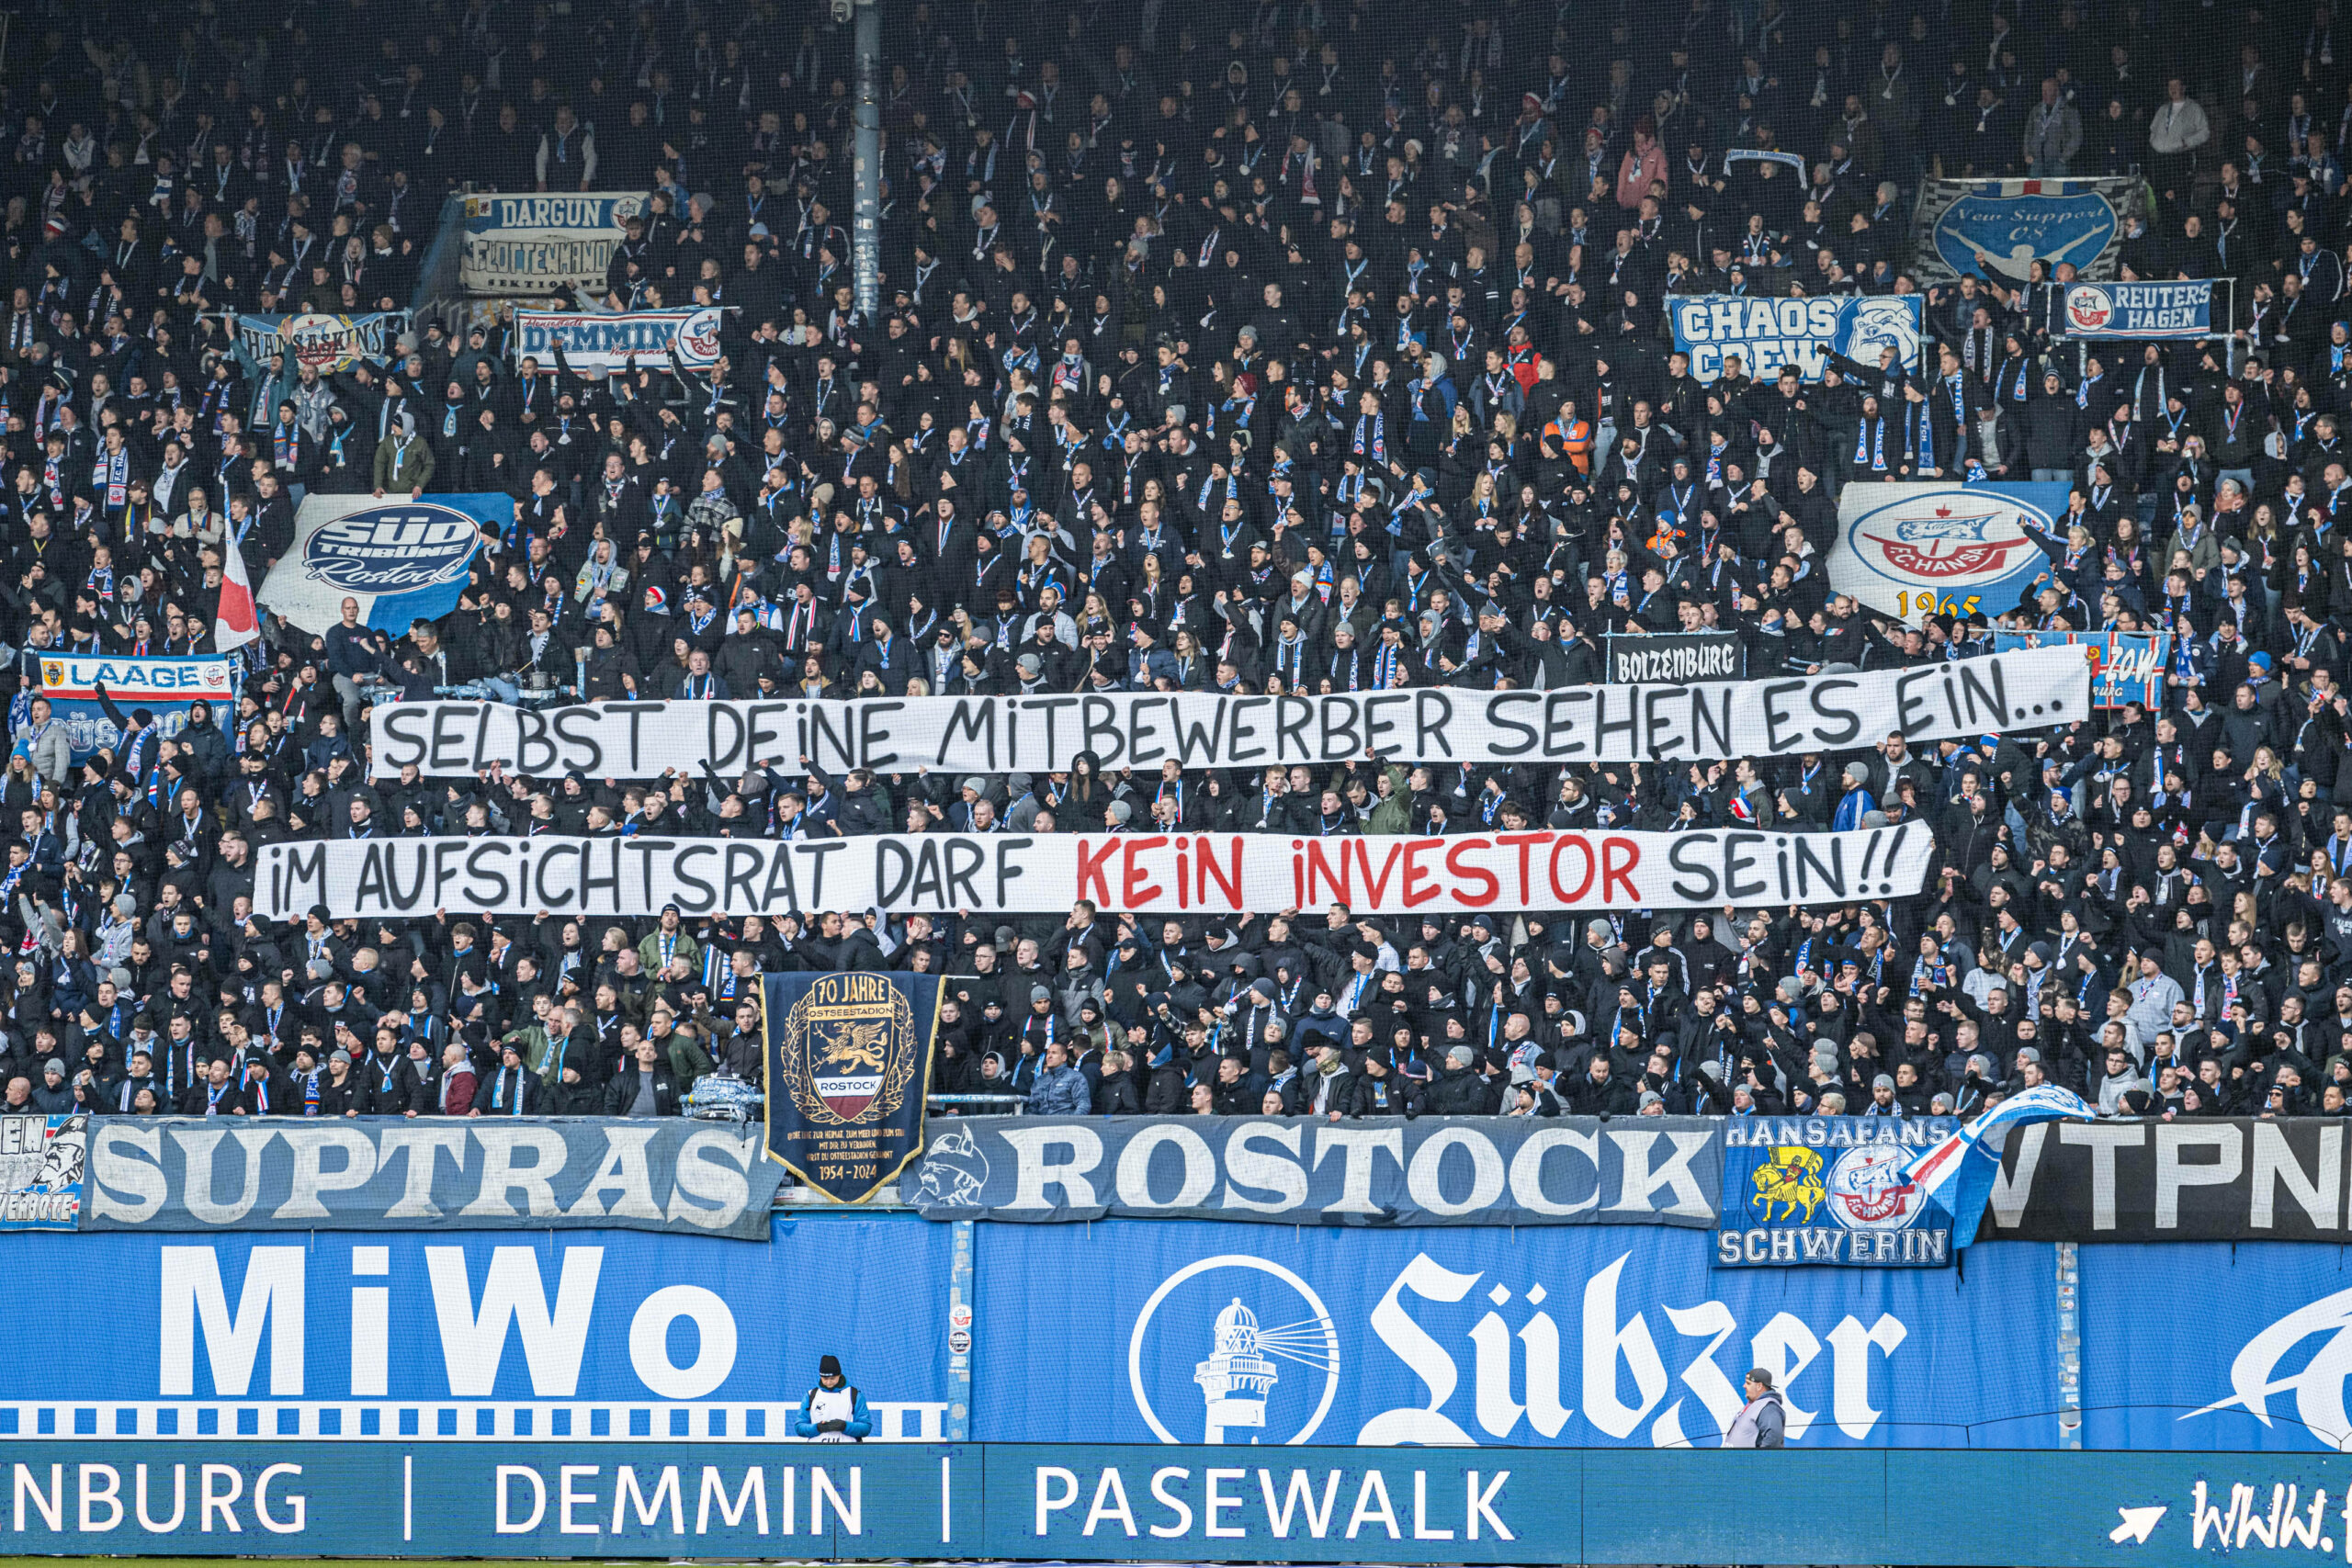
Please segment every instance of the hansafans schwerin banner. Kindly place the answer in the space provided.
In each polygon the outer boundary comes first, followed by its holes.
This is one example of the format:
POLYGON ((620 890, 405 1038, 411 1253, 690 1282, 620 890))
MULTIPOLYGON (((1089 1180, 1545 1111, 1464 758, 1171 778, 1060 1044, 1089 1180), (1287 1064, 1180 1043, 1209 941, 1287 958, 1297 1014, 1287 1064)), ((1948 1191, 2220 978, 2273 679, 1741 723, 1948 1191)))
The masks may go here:
POLYGON ((2347 1212, 2345 1123, 2319 1118, 2272 1120, 2234 1118, 2165 1122, 2118 1121, 2031 1125, 2007 1135, 1976 1238, 2062 1241, 2352 1241, 2352 1212, 2347 1212))
POLYGON ((1220 1220, 1278 1224, 1441 1225, 1662 1224, 1702 1227, 1713 1222, 1723 1156, 1716 1122, 1697 1118, 1555 1118, 1430 1117, 1334 1122, 1238 1117, 988 1118, 956 1121, 936 1135, 899 1182, 899 1197, 931 1219, 1046 1223, 1122 1218, 1220 1220))
POLYGON ((842 1201, 859 1201, 896 1179, 922 1152, 925 1106, 940 996, 938 976, 911 973, 771 974, 763 977, 766 1152, 803 1183, 842 1201))
POLYGON ((1324 765, 1363 758, 1369 749, 1388 761, 1552 764, 1792 756, 1878 744, 1897 729, 1913 741, 2066 723, 2089 716, 2087 676, 2081 655, 2039 649, 1906 669, 1765 681, 1682 681, 1485 692, 1437 687, 1315 696, 1239 696, 1156 693, 1012 697, 603 703, 541 713, 494 702, 399 703, 372 709, 372 776, 391 779, 413 764, 425 776, 475 775, 494 766, 526 776, 646 777, 710 766, 729 777, 763 765, 796 773, 803 756, 829 771, 1060 772, 1088 750, 1106 768, 1156 769, 1170 757, 1186 768, 1324 765))
MULTIPOLYGON (((1832 588, 1884 615, 1913 624, 1932 616, 1983 615, 1991 621, 2014 609, 2051 562, 2027 528, 2064 536, 2057 523, 2067 503, 2068 487, 2062 483, 1848 483, 1839 496, 1839 528, 1827 562, 1832 588)), ((2003 728, 2075 721, 2087 716, 2087 666, 2073 671, 2083 684, 2067 683, 2065 708, 2016 715, 2003 728)))
POLYGON ((455 609, 467 583, 473 557, 483 542, 483 529, 502 534, 514 518, 514 500, 503 494, 426 494, 418 498, 311 494, 298 512, 295 545, 272 569, 256 595, 260 605, 304 630, 322 634, 339 622, 343 599, 356 600, 362 625, 400 637, 415 619, 435 619, 455 609))
POLYGON ((91 1134, 83 1229, 201 1232, 443 1229, 639 1229, 766 1241, 768 1210, 781 1174, 761 1156, 757 1134, 736 1125, 672 1118, 654 1122, 513 1117, 487 1113, 475 1119, 249 1117, 98 1119, 91 1134))
POLYGON ((404 838, 266 845, 258 860, 254 899, 265 919, 290 919, 323 904, 334 919, 395 919, 447 910, 488 914, 651 915, 673 902, 688 917, 831 910, 1065 912, 1081 898, 1102 909, 1219 915, 1343 904, 1361 915, 1490 909, 1642 909, 1837 904, 1918 894, 1939 852, 1927 826, 1906 823, 1839 834, 1702 829, 1679 833, 1538 831, 1413 836, 914 834, 794 840, 634 837, 404 838))
POLYGON ((1724 1119, 1720 1215, 1713 1261, 1716 1267, 1837 1265, 1858 1267, 1939 1267, 1950 1265, 1952 1250, 1951 1211, 1903 1179, 1902 1169, 1912 1157, 1940 1141, 1958 1125, 1951 1118, 1758 1117, 1724 1119))

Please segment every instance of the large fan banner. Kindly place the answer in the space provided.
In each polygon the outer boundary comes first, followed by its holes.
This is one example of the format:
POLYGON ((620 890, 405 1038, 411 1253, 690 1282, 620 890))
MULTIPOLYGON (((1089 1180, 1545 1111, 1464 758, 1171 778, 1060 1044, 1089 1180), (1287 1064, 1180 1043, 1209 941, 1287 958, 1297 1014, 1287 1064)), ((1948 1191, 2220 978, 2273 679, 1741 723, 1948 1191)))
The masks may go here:
POLYGON ((1186 769, 1335 764, 1375 752, 1385 761, 1549 764, 1790 756, 1875 745, 1898 729, 1911 741, 2068 723, 2089 716, 2086 662, 2080 652, 2053 648, 1903 669, 1768 681, 1579 685, 1544 691, 1417 688, 1308 697, 1149 693, 1007 697, 605 703, 540 713, 492 701, 401 703, 373 710, 372 768, 380 780, 413 765, 425 776, 475 775, 493 767, 527 777, 640 778, 710 767, 729 777, 764 766, 796 773, 803 757, 829 771, 1064 772, 1085 750, 1107 768, 1155 769, 1171 757, 1186 769))
POLYGON ((322 905, 334 919, 413 917, 434 912, 648 916, 673 904, 688 918, 825 910, 1066 912, 1081 898, 1102 909, 1218 915, 1343 904, 1359 914, 1545 908, 1641 909, 1834 904, 1911 896, 1921 891, 1937 851, 1928 827, 1910 823, 1860 831, 1808 834, 1707 829, 1678 833, 1553 831, 1418 836, 912 834, 792 840, 633 837, 405 838, 272 844, 261 851, 255 891, 260 914, 292 919, 322 905))

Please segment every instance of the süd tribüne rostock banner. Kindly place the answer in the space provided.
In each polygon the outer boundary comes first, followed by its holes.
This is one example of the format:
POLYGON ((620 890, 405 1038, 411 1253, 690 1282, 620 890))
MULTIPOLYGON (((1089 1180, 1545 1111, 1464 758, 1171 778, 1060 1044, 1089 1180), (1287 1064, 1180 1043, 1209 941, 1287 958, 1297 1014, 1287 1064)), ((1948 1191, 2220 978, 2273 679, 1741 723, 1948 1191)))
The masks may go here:
POLYGON ((1852 832, 1802 834, 1712 829, 1680 833, 1536 831, 1423 836, 922 834, 794 840, 634 837, 412 838, 271 844, 260 852, 255 894, 259 914, 289 919, 323 904, 334 919, 412 916, 441 909, 488 914, 650 915, 674 902, 687 917, 829 910, 1052 912, 1086 898, 1101 908, 1212 915, 1344 904, 1359 913, 1580 908, 1666 908, 1829 904, 1911 896, 1921 890, 1937 852, 1928 828, 1911 823, 1852 832))
POLYGON ((1574 686, 1547 690, 1399 689, 1309 697, 1144 693, 1004 697, 605 703, 540 713, 494 702, 400 703, 373 710, 373 776, 393 778, 413 764, 427 776, 473 775, 494 765, 525 776, 643 777, 709 765, 729 775, 763 765, 793 770, 803 756, 831 771, 1058 772, 1089 750, 1107 768, 1155 769, 1170 757, 1186 768, 1336 763, 1375 751, 1385 761, 1485 763, 1556 763, 1790 756, 1875 745, 1898 729, 1911 741, 2070 723, 2090 716, 2087 663, 2079 649, 2046 649, 1905 668, 1767 681, 1574 686))

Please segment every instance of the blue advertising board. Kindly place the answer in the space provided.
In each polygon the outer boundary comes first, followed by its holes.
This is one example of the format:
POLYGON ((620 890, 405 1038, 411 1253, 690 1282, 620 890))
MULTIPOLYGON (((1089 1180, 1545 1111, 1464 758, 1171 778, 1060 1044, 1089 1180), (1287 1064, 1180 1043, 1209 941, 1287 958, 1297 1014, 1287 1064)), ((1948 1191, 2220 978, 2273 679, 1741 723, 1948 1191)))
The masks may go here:
POLYGON ((1923 296, 1777 298, 1729 295, 1675 297, 1665 307, 1677 350, 1689 355, 1690 376, 1702 384, 1718 380, 1730 359, 1738 358, 1750 378, 1770 383, 1784 366, 1794 366, 1807 384, 1823 380, 1831 353, 1877 367, 1882 348, 1893 347, 1903 367, 1918 368, 1923 337, 1923 296))
POLYGON ((1980 614, 1995 620, 2013 608, 2051 562, 2027 528, 2050 533, 2065 509, 2069 488, 2062 483, 1848 483, 1839 494, 1839 528, 1828 559, 1831 586, 1870 608, 1904 622, 1980 614))
POLYGON ((1714 1259, 1718 1267, 1838 1265, 1856 1267, 1944 1267, 1951 1261, 1954 1219, 1942 1197, 1931 1197, 1906 1177, 1905 1167, 1958 1126, 1951 1117, 1885 1117, 1784 1118, 1760 1116, 1728 1120, 1724 1125, 1724 1179, 1714 1259))
POLYGON ((96 687, 105 685, 107 696, 126 716, 140 707, 150 711, 163 738, 176 737, 185 728, 193 704, 201 700, 211 705, 216 724, 233 724, 239 678, 229 657, 218 654, 184 658, 139 658, 44 652, 41 658, 40 695, 50 701, 53 718, 64 724, 74 762, 78 766, 101 747, 119 747, 122 735, 99 701, 96 687))
POLYGON ((1741 1406, 1740 1382, 1750 1366, 1771 1368, 1789 1400, 1790 1441, 1814 1448, 2055 1445, 2054 1304, 2049 1249, 2006 1243, 1973 1248, 1964 1270, 1813 1269, 1714 1270, 1712 1235, 1655 1226, 1447 1230, 1234 1227, 1208 1222, 1107 1221, 1090 1226, 980 1226, 973 1437, 1025 1441, 1581 1447, 1715 1445, 1741 1406), (1042 1375, 1079 1379, 1086 1396, 998 1400, 989 1391, 1030 1386, 1042 1375), (1064 1351, 1086 1347, 1076 1371, 1064 1351))
POLYGON ((2082 339, 2118 339, 2201 338, 2211 334, 2212 280, 2200 281, 2082 283, 2068 288, 2064 303, 2065 336, 2082 339))
POLYGON ((0 1367, 0 1438, 57 1434, 132 1438, 266 1438, 401 1439, 652 1438, 774 1441, 787 1435, 824 1355, 837 1355, 875 1413, 879 1436, 937 1440, 950 1434, 947 1298, 955 1230, 904 1215, 773 1221, 769 1246, 613 1229, 529 1233, 476 1231, 27 1235, 0 1237, 15 1252, 0 1300, 16 1322, 45 1321, 60 1300, 99 1304, 77 1318, 71 1357, 16 1356, 0 1367))

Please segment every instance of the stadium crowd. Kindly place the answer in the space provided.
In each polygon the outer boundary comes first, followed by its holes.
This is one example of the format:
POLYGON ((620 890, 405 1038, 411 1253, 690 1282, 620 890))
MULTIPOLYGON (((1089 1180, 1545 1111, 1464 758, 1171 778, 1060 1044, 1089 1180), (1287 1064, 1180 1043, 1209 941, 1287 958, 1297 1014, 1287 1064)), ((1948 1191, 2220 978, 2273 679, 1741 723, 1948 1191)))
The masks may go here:
POLYGON ((6 34, 0 267, 0 642, 16 650, 0 895, 7 1107, 266 1114, 667 1114, 709 1072, 759 1073, 759 971, 915 966, 950 976, 933 1089, 1067 1113, 1968 1113, 2024 1085, 2062 1082, 2118 1114, 2344 1114, 2352 1068, 2352 803, 2332 798, 2352 737, 2340 676, 2352 612, 2352 347, 2344 268, 2352 55, 2329 6, 2150 0, 1841 6, 1278 0, 1179 7, 888 2, 881 310, 853 303, 850 33, 820 6, 211 0, 50 2, 6 34), (2177 631, 2162 698, 2066 728, 1772 761, 1220 773, 697 776, 367 782, 369 705, 471 683, 646 697, 1553 685, 1598 681, 1608 633, 1734 628, 1754 673, 1913 664, 1981 653, 1994 625, 2177 631), (435 833, 845 834, 1224 828, 1310 834, 1874 820, 1930 825, 1942 859, 1922 896, 1833 909, 1374 920, 1325 908, 1220 921, 800 912, 715 921, 253 917, 254 853, 282 839, 435 833), (1673 293, 1906 293, 1910 196, 1926 175, 2141 173, 2154 214, 2120 238, 2126 276, 2235 278, 2234 340, 2086 355, 2052 337, 2061 274, 1928 289, 1925 363, 1700 385, 1661 329, 1673 293), (301 493, 507 491, 517 521, 484 546, 458 609, 401 636, 347 622, 318 637, 266 615, 232 713, 198 708, 178 734, 119 704, 121 740, 78 765, 38 688, 43 655, 206 651, 232 537, 255 583, 292 544, 301 493), (226 312, 405 309, 448 193, 650 190, 605 279, 615 305, 723 304, 723 362, 596 374, 515 356, 503 314, 424 312, 395 355, 338 373, 233 355, 226 312), (2066 477, 2075 500, 2027 602, 1895 626, 1827 586, 1837 491, 1849 479, 1975 474, 2066 477))

